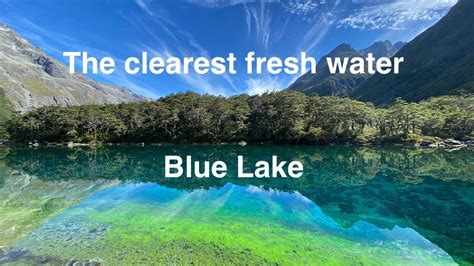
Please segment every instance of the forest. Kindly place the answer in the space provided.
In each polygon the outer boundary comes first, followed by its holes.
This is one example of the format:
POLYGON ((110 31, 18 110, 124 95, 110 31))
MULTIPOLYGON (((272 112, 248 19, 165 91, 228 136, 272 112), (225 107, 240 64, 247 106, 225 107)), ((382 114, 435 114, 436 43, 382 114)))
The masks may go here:
POLYGON ((384 107, 376 107, 372 104, 341 97, 321 97, 317 95, 306 96, 302 93, 289 91, 281 91, 252 96, 244 95, 229 97, 202 95, 191 92, 174 94, 151 101, 113 105, 95 105, 60 107, 43 107, 21 115, 17 114, 3 124, 0 130, 1 138, 21 142, 36 141, 40 142, 115 143, 232 143, 244 141, 250 143, 299 144, 314 144, 351 143, 355 144, 411 142, 441 138, 451 138, 460 139, 474 134, 474 95, 450 96, 435 97, 416 103, 409 103, 399 99, 392 105, 384 107))

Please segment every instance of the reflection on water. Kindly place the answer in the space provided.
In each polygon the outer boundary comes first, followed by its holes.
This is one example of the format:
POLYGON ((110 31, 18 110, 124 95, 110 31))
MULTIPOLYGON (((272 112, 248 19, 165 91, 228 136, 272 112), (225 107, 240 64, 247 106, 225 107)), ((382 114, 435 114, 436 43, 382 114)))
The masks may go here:
POLYGON ((467 264, 474 262, 474 151, 465 149, 454 151, 393 148, 304 147, 292 146, 258 146, 252 147, 216 146, 168 146, 164 147, 122 147, 76 150, 57 148, 32 149, 18 148, 0 150, 0 263, 18 262, 63 264, 69 262, 155 262, 179 264, 188 263, 285 264, 338 263, 351 264, 447 264, 454 263, 467 264), (199 160, 223 160, 234 170, 237 155, 244 155, 250 163, 276 155, 285 160, 301 160, 305 167, 304 175, 299 179, 238 179, 232 171, 225 179, 164 179, 163 157, 170 154, 191 155, 199 160))

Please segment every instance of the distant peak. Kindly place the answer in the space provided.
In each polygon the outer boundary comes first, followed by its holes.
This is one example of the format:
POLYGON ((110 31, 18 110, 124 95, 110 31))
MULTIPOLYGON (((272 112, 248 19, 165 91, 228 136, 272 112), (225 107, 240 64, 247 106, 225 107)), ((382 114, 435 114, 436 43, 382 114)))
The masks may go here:
POLYGON ((385 41, 377 41, 372 44, 378 44, 391 45, 392 44, 391 41, 387 40, 383 40, 385 41))
POLYGON ((333 50, 348 50, 353 49, 351 45, 347 43, 343 43, 339 45, 333 50))
POLYGON ((331 51, 330 55, 339 54, 349 52, 355 51, 355 50, 351 45, 346 43, 343 43, 341 44, 331 51))
POLYGON ((397 42, 394 46, 391 41, 387 40, 383 41, 377 41, 367 48, 360 51, 364 54, 373 53, 376 58, 383 57, 387 56, 390 57, 396 54, 405 43, 401 42, 397 42))
POLYGON ((393 45, 390 40, 386 40, 384 41, 377 41, 373 43, 372 44, 371 46, 366 49, 376 48, 383 47, 384 47, 388 48, 393 46, 393 45))
POLYGON ((10 29, 6 24, 2 23, 0 23, 0 28, 5 29, 10 29))

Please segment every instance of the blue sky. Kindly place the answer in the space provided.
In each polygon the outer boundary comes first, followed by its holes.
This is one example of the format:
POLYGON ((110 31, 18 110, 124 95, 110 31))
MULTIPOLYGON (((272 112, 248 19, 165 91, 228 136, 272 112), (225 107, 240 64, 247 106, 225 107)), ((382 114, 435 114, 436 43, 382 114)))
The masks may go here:
POLYGON ((192 90, 199 93, 219 94, 228 96, 243 93, 257 94, 262 91, 284 89, 298 76, 284 74, 274 75, 267 74, 247 75, 243 59, 248 51, 255 51, 258 56, 278 56, 282 58, 299 55, 303 50, 318 59, 341 43, 348 43, 357 49, 365 48, 376 40, 408 41, 441 18, 457 0, 291 0, 287 1, 209 0, 110 0, 28 1, 0 0, 0 21, 14 29, 21 35, 56 59, 66 63, 66 58, 62 56, 62 51, 86 51, 95 57, 112 56, 118 63, 130 56, 139 56, 143 50, 158 56, 204 56, 208 57, 225 56, 232 51, 237 57, 237 74, 215 75, 211 74, 203 75, 194 74, 182 75, 128 75, 119 66, 113 75, 88 75, 94 79, 109 84, 123 86, 145 96, 154 98, 177 92, 192 90))

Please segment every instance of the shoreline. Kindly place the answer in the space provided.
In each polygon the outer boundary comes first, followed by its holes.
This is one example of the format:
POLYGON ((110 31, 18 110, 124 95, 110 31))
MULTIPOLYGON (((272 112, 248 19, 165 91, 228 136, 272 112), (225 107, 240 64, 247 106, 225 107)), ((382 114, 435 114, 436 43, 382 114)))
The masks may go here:
POLYGON ((72 148, 89 147, 94 148, 103 147, 126 146, 140 147, 151 146, 178 146, 182 145, 201 146, 239 146, 244 147, 248 145, 257 146, 261 145, 264 146, 268 145, 281 146, 285 145, 298 146, 314 146, 318 147, 331 146, 362 147, 372 147, 387 146, 413 148, 451 149, 458 148, 474 148, 474 138, 469 138, 469 140, 457 140, 448 138, 437 142, 425 141, 420 141, 416 142, 412 141, 398 142, 384 142, 380 141, 371 143, 337 143, 317 144, 303 143, 305 144, 291 143, 273 143, 269 142, 249 143, 243 141, 239 142, 207 143, 155 143, 133 142, 102 143, 100 142, 83 143, 71 142, 43 142, 33 141, 22 143, 8 140, 0 141, 0 146, 36 147, 65 147, 72 148))

